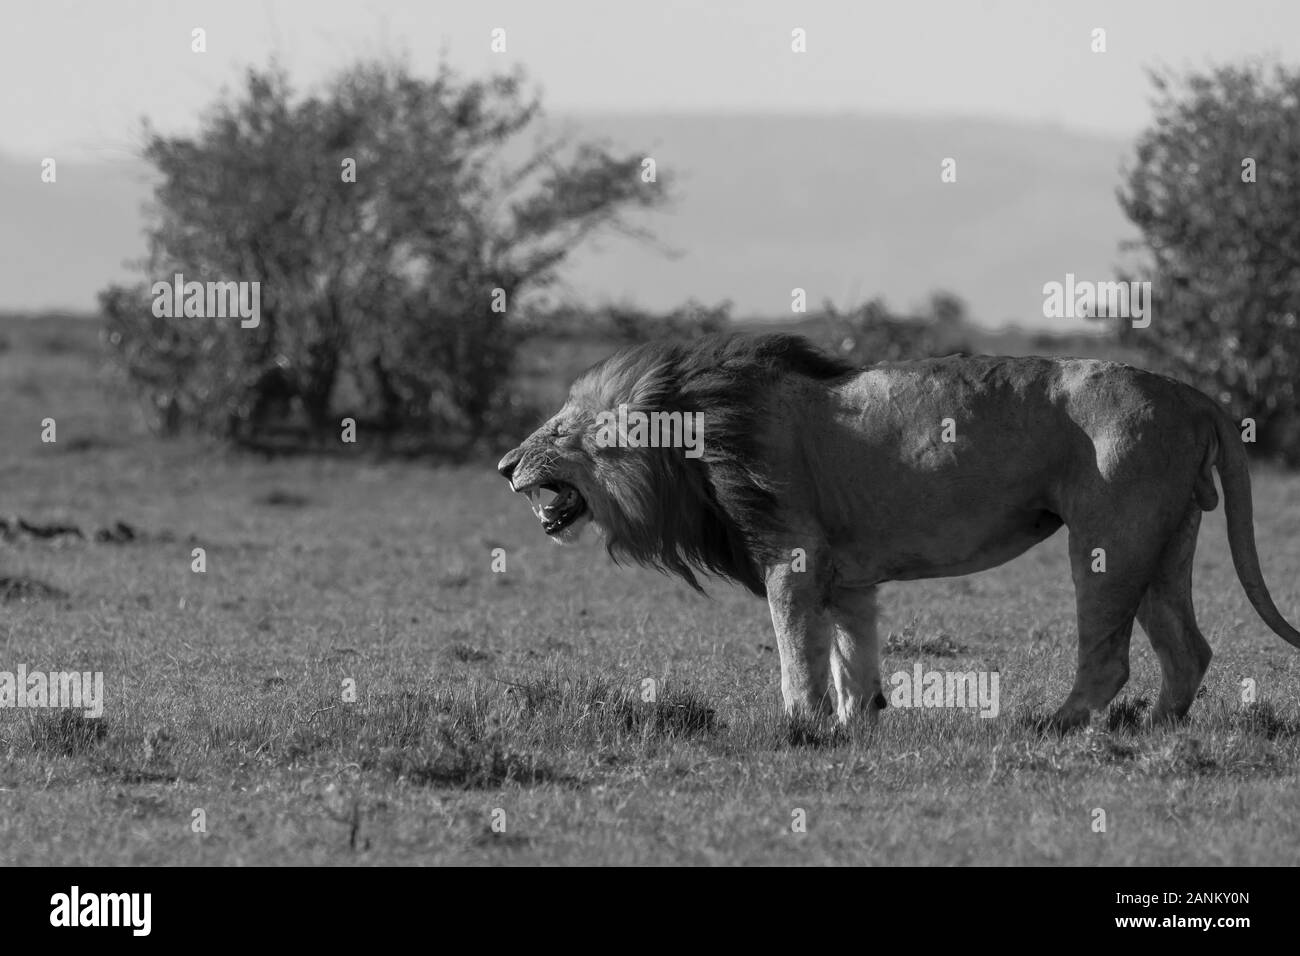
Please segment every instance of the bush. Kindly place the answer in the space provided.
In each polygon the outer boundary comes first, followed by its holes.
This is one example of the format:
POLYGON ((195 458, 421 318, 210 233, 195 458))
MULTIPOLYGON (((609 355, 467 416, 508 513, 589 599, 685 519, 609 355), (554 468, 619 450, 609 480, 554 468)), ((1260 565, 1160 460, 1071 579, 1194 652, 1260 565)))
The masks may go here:
POLYGON ((663 314, 654 314, 636 307, 618 306, 609 308, 606 313, 606 326, 612 338, 620 342, 637 343, 666 338, 689 340, 726 330, 730 324, 731 301, 725 301, 710 307, 691 299, 684 305, 663 314))
POLYGON ((692 299, 665 313, 657 313, 631 305, 616 305, 593 309, 569 306, 530 310, 519 330, 528 336, 549 339, 576 338, 586 342, 601 341, 613 348, 665 338, 674 338, 688 341, 706 335, 725 331, 730 327, 732 302, 725 300, 711 307, 692 299))
POLYGON ((436 434, 447 447, 488 439, 518 412, 506 390, 519 336, 509 316, 532 291, 548 285, 571 250, 599 228, 633 232, 622 219, 627 210, 660 202, 664 185, 640 181, 640 155, 614 156, 599 146, 543 137, 519 162, 506 162, 506 146, 535 124, 540 105, 524 98, 519 74, 465 83, 444 68, 432 81, 415 78, 399 66, 361 64, 338 75, 320 96, 296 97, 280 70, 250 71, 242 96, 217 103, 194 138, 162 137, 146 127, 145 157, 161 175, 147 234, 146 284, 108 287, 100 296, 110 348, 166 434, 192 426, 238 441, 254 441, 279 425, 317 435, 337 434, 342 413, 382 433, 436 434), (161 317, 151 305, 153 280, 169 283, 176 272, 187 280, 260 282, 260 323, 245 329, 236 317, 161 317))
POLYGON ((1115 322, 1120 340, 1145 352, 1153 366, 1195 384, 1231 408, 1239 418, 1252 417, 1257 422, 1258 444, 1246 448, 1280 456, 1292 464, 1300 464, 1300 143, 1300 73, 1254 65, 1177 76, 1153 73, 1156 121, 1138 140, 1135 160, 1118 197, 1124 212, 1142 233, 1142 241, 1130 245, 1140 260, 1138 271, 1149 273, 1155 309, 1150 327, 1138 329, 1125 319, 1115 322))
POLYGON ((935 292, 923 313, 913 317, 892 313, 882 298, 876 298, 852 313, 842 314, 830 303, 826 303, 822 332, 816 336, 824 347, 859 365, 864 366, 884 361, 897 361, 971 352, 965 306, 958 297, 946 292, 935 292))

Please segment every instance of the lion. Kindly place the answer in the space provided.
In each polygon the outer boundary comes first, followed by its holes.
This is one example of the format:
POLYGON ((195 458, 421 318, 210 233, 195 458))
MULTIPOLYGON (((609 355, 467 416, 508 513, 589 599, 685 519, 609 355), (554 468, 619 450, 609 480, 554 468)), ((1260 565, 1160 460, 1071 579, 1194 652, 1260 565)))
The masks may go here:
POLYGON ((886 703, 881 686, 875 591, 884 582, 964 575, 1004 564, 1066 526, 1077 609, 1078 655, 1074 686, 1048 722, 1061 732, 1084 725, 1126 685, 1132 624, 1140 621, 1159 659, 1163 684, 1149 720, 1158 724, 1185 718, 1213 655, 1192 612, 1191 574, 1201 514, 1219 504, 1212 469, 1221 477, 1232 561, 1247 596, 1262 620, 1289 644, 1300 648, 1300 635, 1280 614, 1263 580, 1254 538, 1249 471, 1235 424, 1215 402, 1185 383, 1123 364, 1099 360, 958 356, 855 367, 790 334, 710 336, 692 343, 656 342, 622 350, 579 376, 560 411, 500 461, 498 469, 515 491, 531 497, 545 533, 560 542, 573 541, 588 522, 602 530, 610 556, 654 567, 702 590, 696 573, 728 579, 767 599, 779 649, 782 695, 786 713, 874 720, 886 703), (699 419, 696 451, 646 439, 645 419, 656 413, 661 427, 650 438, 671 438, 678 423, 699 419))

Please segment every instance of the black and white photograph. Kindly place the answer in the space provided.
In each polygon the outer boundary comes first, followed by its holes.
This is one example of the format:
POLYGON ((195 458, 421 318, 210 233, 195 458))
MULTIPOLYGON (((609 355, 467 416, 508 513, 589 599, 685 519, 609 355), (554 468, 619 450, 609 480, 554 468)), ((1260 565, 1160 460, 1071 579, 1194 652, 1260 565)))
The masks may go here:
MULTIPOLYGON (((146 937, 160 902, 75 873, 265 868, 558 867, 1218 868, 1221 874, 1300 864, 1300 11, 1288 0, 926 0, 906 5, 825 0, 433 0, 60 0, 3 6, 0 65, 0 867, 68 868, 33 922, 146 937)), ((1240 941, 1253 922, 1248 888, 1149 877, 1097 895, 1087 912, 1115 938, 1169 926, 1240 941)))

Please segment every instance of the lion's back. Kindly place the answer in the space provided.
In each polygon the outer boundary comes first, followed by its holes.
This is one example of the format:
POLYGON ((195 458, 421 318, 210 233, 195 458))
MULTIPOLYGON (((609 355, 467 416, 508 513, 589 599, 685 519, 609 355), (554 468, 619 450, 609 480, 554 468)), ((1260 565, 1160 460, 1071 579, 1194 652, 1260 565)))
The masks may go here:
POLYGON ((1122 469, 1154 471, 1180 456, 1179 448, 1202 448, 1212 428, 1209 399, 1191 387, 1161 375, 1121 363, 1094 359, 956 355, 945 357, 872 365, 834 388, 838 429, 823 438, 838 444, 892 449, 902 461, 933 471, 965 471, 973 461, 986 471, 999 461, 1025 468, 1087 468, 1105 480, 1122 469))

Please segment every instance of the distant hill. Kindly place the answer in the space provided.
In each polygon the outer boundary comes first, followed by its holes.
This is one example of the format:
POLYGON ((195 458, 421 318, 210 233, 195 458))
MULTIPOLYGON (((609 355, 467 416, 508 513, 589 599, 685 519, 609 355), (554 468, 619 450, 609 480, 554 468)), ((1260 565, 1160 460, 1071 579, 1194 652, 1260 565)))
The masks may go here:
MULTIPOLYGON (((1113 197, 1126 144, 1053 127, 966 119, 945 120, 871 116, 584 116, 556 121, 626 148, 643 149, 677 182, 674 207, 646 218, 661 242, 682 254, 670 260, 646 245, 612 238, 580 254, 566 274, 562 293, 592 303, 624 300, 660 310, 693 297, 708 302, 731 298, 737 315, 788 315, 791 287, 807 289, 810 310, 827 298, 846 308, 881 294, 901 309, 939 287, 964 297, 974 318, 985 324, 1018 323, 1037 328, 1058 327, 1041 316, 1042 285, 1069 272, 1103 279, 1113 274, 1120 240, 1131 233, 1113 197), (940 183, 940 162, 949 155, 957 160, 957 183, 940 183)), ((128 163, 60 164, 58 185, 41 184, 37 160, 0 157, 0 309, 91 308, 97 288, 125 274, 120 263, 143 253, 139 207, 148 195, 145 167, 128 163)))

